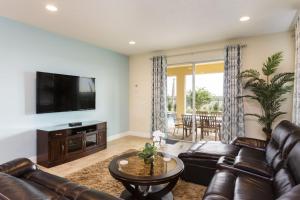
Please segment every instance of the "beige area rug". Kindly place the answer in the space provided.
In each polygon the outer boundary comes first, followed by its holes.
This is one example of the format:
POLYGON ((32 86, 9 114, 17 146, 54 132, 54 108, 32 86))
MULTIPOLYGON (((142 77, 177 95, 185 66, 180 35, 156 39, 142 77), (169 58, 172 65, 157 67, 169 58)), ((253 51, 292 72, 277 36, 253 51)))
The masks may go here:
MULTIPOLYGON (((76 183, 86 186, 90 188, 108 193, 117 197, 119 197, 121 193, 124 189, 123 185, 112 177, 109 172, 108 168, 110 161, 115 157, 112 157, 97 163, 81 170, 70 175, 66 177, 70 180, 76 183)), ((180 180, 179 180, 173 191, 174 200, 197 200, 201 199, 205 191, 206 187, 200 185, 194 184, 180 180)), ((135 150, 130 150, 123 153, 126 153, 135 150)))

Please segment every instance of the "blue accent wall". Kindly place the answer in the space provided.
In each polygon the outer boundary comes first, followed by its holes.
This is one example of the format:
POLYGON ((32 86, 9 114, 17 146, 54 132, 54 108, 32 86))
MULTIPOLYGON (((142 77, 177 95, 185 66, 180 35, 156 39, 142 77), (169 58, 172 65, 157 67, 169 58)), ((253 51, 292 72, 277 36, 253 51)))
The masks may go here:
POLYGON ((128 96, 129 66, 128 57, 124 55, 105 49, 101 48, 76 40, 45 31, 25 24, 0 17, 0 153, 0 163, 19 157, 24 157, 35 158, 36 154, 36 129, 38 128, 78 121, 99 120, 108 122, 108 137, 128 130, 128 96), (91 77, 96 77, 96 110, 86 111, 67 112, 46 114, 35 114, 36 96, 36 71, 66 74, 91 77))

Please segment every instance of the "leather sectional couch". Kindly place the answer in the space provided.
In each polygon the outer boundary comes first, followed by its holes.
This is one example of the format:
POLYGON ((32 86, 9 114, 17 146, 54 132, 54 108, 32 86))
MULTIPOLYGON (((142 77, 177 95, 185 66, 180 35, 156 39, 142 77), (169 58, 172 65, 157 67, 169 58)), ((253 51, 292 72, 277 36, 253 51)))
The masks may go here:
POLYGON ((250 138, 238 138, 230 144, 224 144, 207 142, 194 145, 189 151, 179 155, 184 162, 186 167, 183 178, 189 181, 197 180, 196 182, 209 185, 203 198, 205 200, 267 200, 271 199, 290 200, 300 199, 300 128, 288 121, 282 121, 273 131, 271 140, 268 143, 264 141, 250 138), (188 172, 191 168, 193 172, 188 172))
POLYGON ((205 194, 203 200, 258 200, 271 200, 275 199, 282 200, 300 200, 300 145, 299 141, 292 149, 287 158, 285 165, 276 171, 273 176, 269 179, 264 179, 261 177, 254 174, 250 175, 249 174, 234 170, 222 169, 222 167, 217 171, 209 185, 205 194))
POLYGON ((242 171, 262 175, 262 177, 270 177, 274 175, 273 167, 276 170, 281 167, 285 158, 291 149, 300 138, 300 128, 288 121, 284 120, 277 125, 272 134, 271 140, 267 143, 266 141, 250 138, 237 138, 230 144, 222 144, 218 142, 203 142, 195 144, 186 152, 178 155, 185 164, 185 169, 182 176, 184 180, 204 185, 208 185, 213 177, 215 172, 217 169, 217 164, 220 158, 224 156, 226 157, 226 162, 232 162, 230 165, 242 171))
POLYGON ((21 158, 8 162, 4 164, 0 165, 0 199, 7 200, 117 200, 119 199, 110 195, 97 191, 89 189, 88 188, 71 182, 66 179, 47 173, 38 169, 36 165, 29 160, 24 158, 21 158))

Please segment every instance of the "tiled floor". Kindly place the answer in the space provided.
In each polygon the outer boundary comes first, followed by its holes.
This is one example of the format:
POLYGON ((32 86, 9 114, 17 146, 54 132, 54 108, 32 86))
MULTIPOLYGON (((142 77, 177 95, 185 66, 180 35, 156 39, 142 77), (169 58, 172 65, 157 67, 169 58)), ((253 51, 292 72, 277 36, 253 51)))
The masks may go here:
MULTIPOLYGON (((87 167, 100 161, 102 161, 114 155, 124 152, 129 149, 140 149, 144 146, 145 142, 150 141, 149 139, 131 136, 127 136, 122 138, 109 142, 108 143, 107 149, 71 162, 66 163, 55 167, 49 168, 39 167, 48 172, 62 177, 66 176, 83 168, 87 167)), ((179 142, 172 145, 167 145, 160 150, 169 153, 173 155, 177 155, 181 152, 185 151, 190 147, 192 143, 188 142, 179 142)))

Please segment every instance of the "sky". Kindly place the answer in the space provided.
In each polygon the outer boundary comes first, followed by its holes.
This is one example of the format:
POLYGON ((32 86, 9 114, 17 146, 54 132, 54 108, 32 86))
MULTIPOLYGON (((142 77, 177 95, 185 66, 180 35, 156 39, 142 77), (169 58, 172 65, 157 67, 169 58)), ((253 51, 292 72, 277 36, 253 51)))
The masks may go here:
MULTIPOLYGON (((199 88, 205 88, 213 94, 213 95, 218 96, 223 96, 223 73, 211 73, 207 74, 199 74, 195 76, 195 85, 196 89, 199 88)), ((172 83, 174 79, 175 81, 175 89, 176 87, 176 78, 174 77, 168 77, 167 89, 168 91, 167 92, 168 96, 171 96, 172 94, 172 83)), ((190 90, 192 90, 192 75, 186 75, 185 84, 185 88, 186 92, 190 90)), ((176 95, 176 88, 175 90, 175 97, 176 95)))

